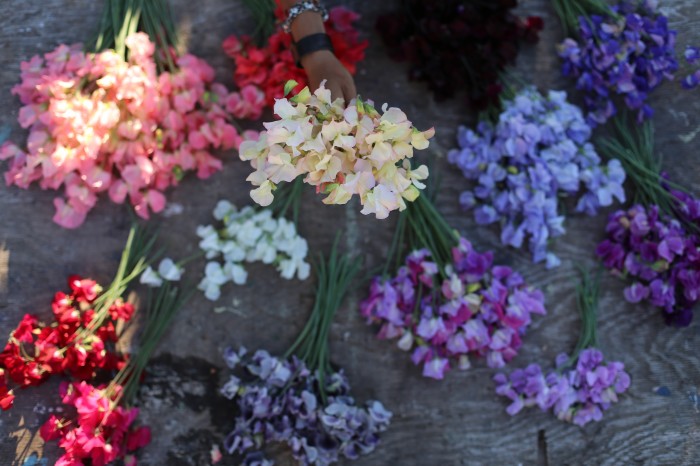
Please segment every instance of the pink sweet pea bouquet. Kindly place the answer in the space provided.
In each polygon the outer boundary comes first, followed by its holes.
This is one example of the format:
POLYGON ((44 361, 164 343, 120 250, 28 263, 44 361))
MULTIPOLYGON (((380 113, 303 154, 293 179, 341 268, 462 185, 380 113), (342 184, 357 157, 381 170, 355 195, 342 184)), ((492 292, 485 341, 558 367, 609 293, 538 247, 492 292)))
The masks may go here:
POLYGON ((258 119, 264 104, 264 93, 252 85, 231 94, 223 85, 214 82, 214 70, 204 61, 190 54, 175 56, 170 45, 158 43, 158 48, 144 32, 134 32, 125 37, 122 54, 119 47, 95 53, 85 52, 80 45, 61 45, 42 57, 36 56, 21 65, 21 82, 11 90, 22 102, 18 120, 21 126, 30 131, 23 147, 7 141, 0 149, 0 159, 9 161, 5 182, 26 189, 36 181, 42 189, 63 190, 64 195, 53 200, 56 210, 54 221, 65 228, 76 228, 82 224, 87 214, 96 204, 100 193, 106 192, 114 203, 122 204, 128 199, 139 216, 147 219, 151 212, 160 212, 166 206, 165 189, 178 184, 186 172, 196 171, 198 178, 207 178, 220 169, 223 163, 212 152, 239 147, 242 139, 232 117, 258 119))

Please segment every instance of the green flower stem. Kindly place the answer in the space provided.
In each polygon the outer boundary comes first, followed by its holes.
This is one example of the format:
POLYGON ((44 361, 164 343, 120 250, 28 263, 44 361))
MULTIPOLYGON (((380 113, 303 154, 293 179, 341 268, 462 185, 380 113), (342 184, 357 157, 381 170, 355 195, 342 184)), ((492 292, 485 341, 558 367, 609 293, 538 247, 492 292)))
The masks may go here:
POLYGON ((653 126, 650 121, 645 122, 641 129, 630 129, 625 114, 615 118, 613 128, 616 136, 599 141, 599 147, 610 158, 617 158, 621 163, 627 175, 627 180, 634 186, 634 202, 647 206, 657 205, 662 214, 676 218, 687 227, 692 230, 698 231, 698 226, 688 222, 678 214, 679 201, 666 187, 683 192, 688 192, 684 187, 662 177, 662 158, 655 154, 654 143, 653 126))
POLYGON ((579 266, 581 274, 581 279, 576 288, 577 306, 579 310, 581 319, 581 331, 576 345, 568 360, 558 369, 560 372, 573 366, 576 362, 581 352, 588 348, 597 346, 597 313, 599 301, 600 281, 600 269, 593 278, 589 271, 579 266))
POLYGON ((303 190, 303 176, 299 176, 291 182, 283 184, 277 188, 272 204, 269 207, 273 212, 276 217, 285 217, 290 208, 292 212, 292 220, 296 227, 298 224, 298 219, 301 202, 301 197, 303 190))
POLYGON ((328 340, 330 329, 335 313, 342 303, 352 281, 359 271, 359 259, 344 255, 340 256, 338 252, 337 238, 328 261, 322 255, 316 265, 318 283, 316 289, 316 300, 310 317, 298 337, 284 355, 285 360, 295 355, 306 364, 309 370, 317 375, 321 398, 324 403, 328 400, 325 390, 325 381, 330 371, 329 344, 328 340))
POLYGON ((192 261, 200 258, 206 255, 205 251, 199 250, 201 251, 199 251, 188 256, 183 259, 182 259, 175 263, 175 265, 179 268, 181 268, 192 261))
POLYGON ((172 322, 174 317, 190 297, 191 293, 184 294, 167 282, 159 288, 154 299, 152 293, 149 297, 147 307, 144 312, 140 340, 143 342, 136 356, 128 361, 124 368, 119 372, 110 385, 110 390, 115 390, 117 386, 122 386, 122 392, 116 395, 115 403, 123 400, 130 405, 138 389, 141 377, 155 349, 172 322))
POLYGON ((387 277, 388 275, 389 267, 392 261, 391 259, 395 257, 395 268, 398 269, 401 260, 402 244, 404 244, 406 231, 407 215, 400 214, 397 222, 395 232, 393 236, 391 245, 388 254, 389 260, 386 261, 383 269, 382 276, 387 277))
POLYGON ((619 17, 604 0, 552 0, 553 7, 560 20, 565 33, 568 37, 578 35, 579 25, 579 18, 583 17, 590 21, 589 17, 592 13, 610 17, 617 19, 619 17))
POLYGON ((114 49, 116 53, 126 60, 128 56, 125 41, 128 36, 138 31, 145 31, 161 53, 156 53, 156 61, 159 72, 176 69, 170 53, 170 47, 177 47, 177 37, 172 17, 168 3, 164 0, 107 0, 102 16, 98 33, 93 43, 93 52, 100 52, 107 49, 114 49))
POLYGON ((459 240, 459 236, 449 225, 427 197, 421 195, 407 209, 408 219, 417 239, 417 243, 412 245, 412 249, 418 249, 426 247, 430 250, 434 260, 439 266, 440 270, 444 272, 446 266, 450 264, 452 259, 452 249, 458 245, 459 240))
POLYGON ((253 15, 256 23, 256 28, 253 34, 256 38, 259 45, 261 45, 271 36, 275 29, 275 16, 274 14, 276 7, 274 0, 244 0, 244 2, 253 15))
POLYGON ((91 337, 104 322, 109 315, 109 308, 124 294, 129 283, 141 274, 149 264, 149 256, 156 257, 159 253, 151 254, 156 240, 156 236, 146 231, 134 223, 130 230, 115 277, 110 285, 93 303, 95 313, 93 319, 87 324, 85 328, 76 334, 74 342, 80 343, 91 337))

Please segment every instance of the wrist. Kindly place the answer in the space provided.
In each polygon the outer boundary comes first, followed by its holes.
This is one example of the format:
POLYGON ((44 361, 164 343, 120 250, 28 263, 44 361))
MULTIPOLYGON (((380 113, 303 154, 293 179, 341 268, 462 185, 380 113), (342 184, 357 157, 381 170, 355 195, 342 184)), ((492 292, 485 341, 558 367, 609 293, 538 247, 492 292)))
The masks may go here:
POLYGON ((322 5, 320 0, 302 0, 295 3, 286 10, 287 18, 282 24, 282 28, 284 32, 292 34, 292 38, 297 41, 310 34, 325 32, 324 21, 328 19, 328 10, 322 5))
MULTIPOLYGON (((329 36, 324 33, 314 33, 303 38, 298 42, 293 42, 291 46, 292 55, 298 67, 303 67, 302 59, 316 52, 327 52, 333 55, 333 46, 329 36)), ((320 57, 324 57, 323 53, 320 57)))
POLYGON ((313 11, 306 11, 295 18, 291 25, 291 29, 290 33, 294 42, 298 42, 305 37, 314 34, 321 33, 325 33, 325 26, 321 14, 313 11))
POLYGON ((304 55, 299 61, 304 69, 311 67, 318 63, 323 62, 336 57, 331 50, 319 50, 304 55))

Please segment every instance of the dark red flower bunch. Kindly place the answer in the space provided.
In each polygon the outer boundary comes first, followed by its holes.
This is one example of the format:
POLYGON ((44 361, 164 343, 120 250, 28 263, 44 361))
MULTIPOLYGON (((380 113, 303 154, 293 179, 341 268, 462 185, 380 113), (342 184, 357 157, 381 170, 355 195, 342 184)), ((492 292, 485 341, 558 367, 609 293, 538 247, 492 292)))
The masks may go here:
MULTIPOLYGON (((258 47, 252 38, 245 36, 240 37, 233 35, 224 40, 222 45, 225 53, 235 61, 234 82, 241 89, 248 85, 258 86, 264 92, 267 105, 273 106, 275 98, 282 98, 285 83, 291 79, 299 83, 292 93, 297 93, 308 85, 305 71, 297 66, 290 50, 292 38, 279 28, 269 38, 266 46, 258 47)), ((361 15, 342 7, 337 7, 330 10, 329 19, 325 24, 326 32, 330 37, 336 56, 351 74, 355 74, 357 63, 364 59, 364 52, 368 45, 367 40, 360 40, 358 31, 352 25, 361 15)), ((276 13, 279 20, 283 17, 283 12, 279 8, 276 13)))
POLYGON ((56 461, 56 466, 84 466, 84 460, 89 460, 92 466, 104 466, 118 459, 124 460, 125 466, 136 466, 136 459, 130 453, 147 445, 151 439, 150 429, 145 426, 135 427, 134 422, 138 416, 139 408, 126 408, 118 404, 123 389, 120 385, 113 383, 107 386, 95 387, 85 382, 71 383, 64 382, 59 389, 62 402, 70 407, 68 416, 60 417, 52 415, 40 429, 40 434, 44 441, 58 440, 58 445, 66 452, 56 461))
POLYGON ((121 368, 125 360, 111 349, 117 340, 116 325, 119 320, 128 321, 133 315, 134 307, 120 298, 111 303, 97 303, 103 288, 92 280, 73 275, 67 280, 71 293, 57 292, 52 301, 53 320, 49 323, 40 322, 34 315, 26 314, 12 333, 4 349, 0 354, 0 409, 10 409, 14 397, 12 390, 8 390, 8 378, 21 388, 42 384, 51 375, 66 374, 78 380, 87 380, 93 378, 98 370, 111 371, 121 368), (94 309, 100 304, 99 311, 94 309))
POLYGON ((511 10, 517 6, 517 0, 444 0, 437 2, 422 0, 403 0, 401 9, 380 16, 375 26, 389 50, 390 57, 398 61, 410 62, 409 76, 411 80, 426 81, 437 102, 452 97, 459 91, 466 90, 468 103, 475 108, 481 110, 497 102, 503 87, 499 83, 501 73, 515 61, 521 44, 537 42, 544 23, 540 17, 518 18, 511 10))

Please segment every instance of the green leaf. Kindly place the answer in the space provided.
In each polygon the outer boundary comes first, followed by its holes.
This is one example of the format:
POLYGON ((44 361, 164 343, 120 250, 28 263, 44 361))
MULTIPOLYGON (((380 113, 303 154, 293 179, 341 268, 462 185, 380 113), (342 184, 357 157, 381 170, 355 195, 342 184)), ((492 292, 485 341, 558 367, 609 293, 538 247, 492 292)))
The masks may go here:
POLYGON ((181 167, 176 165, 177 166, 174 166, 172 170, 173 174, 178 182, 182 180, 185 176, 185 172, 181 167))
POLYGON ((285 98, 299 83, 294 80, 290 80, 285 83, 284 88, 284 94, 285 98))
POLYGON ((292 102, 296 103, 300 103, 304 104, 304 103, 308 102, 312 95, 308 87, 308 86, 301 90, 297 95, 296 95, 290 99, 292 102))

